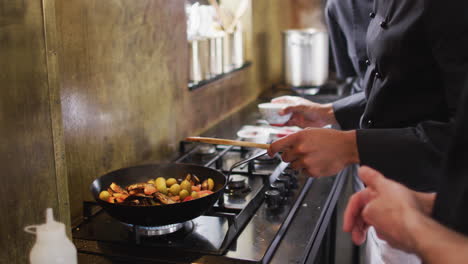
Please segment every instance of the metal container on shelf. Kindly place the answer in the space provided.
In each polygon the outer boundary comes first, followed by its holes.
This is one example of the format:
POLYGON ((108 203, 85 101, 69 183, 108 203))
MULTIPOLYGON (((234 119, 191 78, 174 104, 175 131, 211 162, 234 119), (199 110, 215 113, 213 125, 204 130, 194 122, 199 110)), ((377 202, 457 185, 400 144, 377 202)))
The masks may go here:
POLYGON ((223 73, 227 73, 233 70, 232 51, 231 45, 232 46, 233 33, 228 33, 226 32, 223 37, 223 73))
POLYGON ((210 61, 209 40, 206 38, 196 38, 189 40, 189 80, 194 83, 197 83, 201 81, 209 79, 211 77, 210 68, 210 61))
POLYGON ((210 73, 211 77, 214 77, 223 73, 223 36, 222 35, 209 38, 209 65, 210 73))
POLYGON ((232 34, 231 42, 232 60, 233 68, 239 68, 243 66, 245 61, 244 60, 244 42, 242 25, 239 21, 236 26, 232 34))
POLYGON ((328 77, 328 34, 325 32, 310 28, 311 29, 295 30, 287 30, 283 32, 283 73, 286 84, 295 87, 311 87, 323 85, 328 77))

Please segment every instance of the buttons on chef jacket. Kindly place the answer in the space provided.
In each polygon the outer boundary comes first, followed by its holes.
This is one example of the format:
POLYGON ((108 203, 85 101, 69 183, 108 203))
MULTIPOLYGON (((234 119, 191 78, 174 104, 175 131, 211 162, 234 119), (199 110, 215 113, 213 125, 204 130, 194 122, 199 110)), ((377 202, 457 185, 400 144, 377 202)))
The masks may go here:
POLYGON ((369 64, 371 64, 369 59, 366 59, 365 62, 366 65, 369 66, 371 65, 369 64))
POLYGON ((380 79, 382 77, 380 73, 376 71, 374 74, 375 78, 380 79))
POLYGON ((373 126, 373 122, 370 118, 367 122, 367 125, 369 128, 373 126))
POLYGON ((370 12, 369 15, 370 18, 374 18, 375 17, 375 13, 374 12, 370 12))
POLYGON ((387 22, 388 21, 384 20, 380 22, 380 27, 385 29, 386 27, 387 29, 387 22))

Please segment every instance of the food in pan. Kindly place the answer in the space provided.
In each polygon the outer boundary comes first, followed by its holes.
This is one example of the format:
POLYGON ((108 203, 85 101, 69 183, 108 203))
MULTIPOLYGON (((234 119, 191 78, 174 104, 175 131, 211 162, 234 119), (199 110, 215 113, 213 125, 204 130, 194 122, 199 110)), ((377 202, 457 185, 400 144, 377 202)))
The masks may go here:
POLYGON ((201 182, 197 176, 188 173, 184 179, 178 179, 172 178, 166 179, 162 177, 158 177, 157 179, 151 179, 144 183, 135 183, 123 188, 113 182, 107 189, 100 192, 99 197, 102 200, 110 203, 114 203, 139 206, 152 205, 171 204, 183 202, 207 196, 213 193, 213 189, 215 184, 212 178, 209 178, 201 182))

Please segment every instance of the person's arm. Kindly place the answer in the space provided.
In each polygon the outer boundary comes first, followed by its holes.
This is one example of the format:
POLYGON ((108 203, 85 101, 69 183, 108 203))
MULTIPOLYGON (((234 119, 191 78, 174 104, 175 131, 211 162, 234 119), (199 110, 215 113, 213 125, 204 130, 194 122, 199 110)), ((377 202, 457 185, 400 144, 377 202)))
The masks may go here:
POLYGON ((280 111, 281 115, 292 113, 292 117, 290 119, 285 125, 290 126, 298 126, 302 128, 311 127, 322 127, 329 124, 334 125, 338 124, 342 130, 349 130, 359 128, 359 121, 365 108, 366 100, 364 92, 359 92, 336 101, 332 103, 324 104, 319 104, 297 96, 280 96, 271 100, 272 103, 279 103, 291 105, 280 111))
POLYGON ((432 264, 433 263, 466 263, 468 260, 468 237, 447 228, 430 218, 424 215, 420 215, 420 218, 409 220, 410 228, 407 230, 410 230, 412 238, 415 242, 415 253, 420 256, 424 263, 432 264))
POLYGON ((346 37, 342 30, 343 26, 338 23, 336 16, 337 9, 336 5, 343 5, 347 3, 342 2, 338 1, 328 1, 326 6, 325 15, 326 22, 328 34, 329 35, 332 54, 338 78, 343 80, 349 77, 357 76, 350 57, 348 53, 348 47, 346 37))
POLYGON ((460 87, 464 86, 468 68, 468 51, 466 48, 468 44, 468 1, 451 1, 447 4, 442 1, 432 0, 427 1, 426 14, 424 17, 424 26, 427 39, 430 44, 433 56, 440 69, 448 106, 451 112, 455 112, 462 94, 460 87))
POLYGON ((291 113, 291 118, 283 125, 290 126, 297 126, 302 128, 311 127, 322 127, 330 124, 334 125, 337 121, 335 119, 332 106, 331 104, 321 104, 310 101, 301 97, 295 96, 280 96, 271 100, 272 103, 278 103, 290 105, 278 113, 281 115, 285 115, 291 113))
POLYGON ((425 121, 414 127, 387 129, 361 129, 356 131, 356 139, 360 162, 361 165, 367 165, 380 171, 389 178, 399 182, 411 188, 421 191, 429 191, 433 190, 437 183, 439 176, 442 172, 442 165, 445 154, 452 135, 453 127, 453 122, 447 122, 425 121))
POLYGON ((363 113, 365 109, 367 100, 364 92, 362 91, 338 100, 332 103, 332 105, 334 116, 341 129, 346 130, 354 129, 359 128, 360 124, 360 120, 363 113))
POLYGON ((352 240, 357 244, 362 244, 365 240, 368 226, 373 226, 379 237, 385 240, 394 247, 411 252, 416 252, 416 240, 419 236, 413 236, 412 229, 410 223, 416 223, 421 216, 429 217, 433 208, 435 197, 435 193, 419 193, 409 189, 402 185, 386 178, 379 172, 371 168, 363 166, 359 170, 359 176, 367 187, 365 189, 355 194, 349 199, 344 215, 344 220, 343 229, 347 232, 351 232, 352 240))
POLYGON ((267 153, 272 157, 275 153, 282 152, 281 156, 283 161, 288 162, 293 169, 307 173, 310 177, 317 177, 330 176, 334 175, 350 164, 359 163, 359 159, 357 151, 355 130, 347 131, 341 131, 333 129, 317 128, 308 128, 277 140, 271 143, 267 153))
POLYGON ((347 232, 352 232, 352 239, 357 245, 364 242, 368 226, 373 226, 379 237, 385 240, 391 245, 407 252, 416 253, 426 263, 465 263, 468 258, 468 238, 447 228, 430 218, 430 212, 435 200, 435 194, 425 194, 412 191, 398 183, 388 179, 378 172, 368 167, 360 167, 359 175, 367 187, 351 197, 345 211, 343 229, 347 232))

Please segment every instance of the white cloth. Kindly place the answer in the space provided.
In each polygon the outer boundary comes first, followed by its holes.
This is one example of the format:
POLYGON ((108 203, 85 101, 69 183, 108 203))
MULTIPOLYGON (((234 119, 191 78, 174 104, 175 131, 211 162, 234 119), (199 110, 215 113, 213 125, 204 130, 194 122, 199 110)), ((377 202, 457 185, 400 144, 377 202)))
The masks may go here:
POLYGON ((416 255, 407 253, 401 250, 396 249, 392 247, 385 241, 378 238, 375 229, 370 226, 367 236, 365 263, 368 264, 422 264, 421 260, 416 255))
MULTIPOLYGON (((401 250, 396 249, 392 247, 385 241, 378 238, 375 229, 372 227, 370 227, 367 234, 367 238, 365 246, 365 259, 364 263, 369 264, 422 264, 421 260, 417 256, 413 254, 409 254, 401 250)), ((353 174, 353 188, 356 192, 364 189, 364 185, 358 176, 357 171, 357 165, 353 174)))

